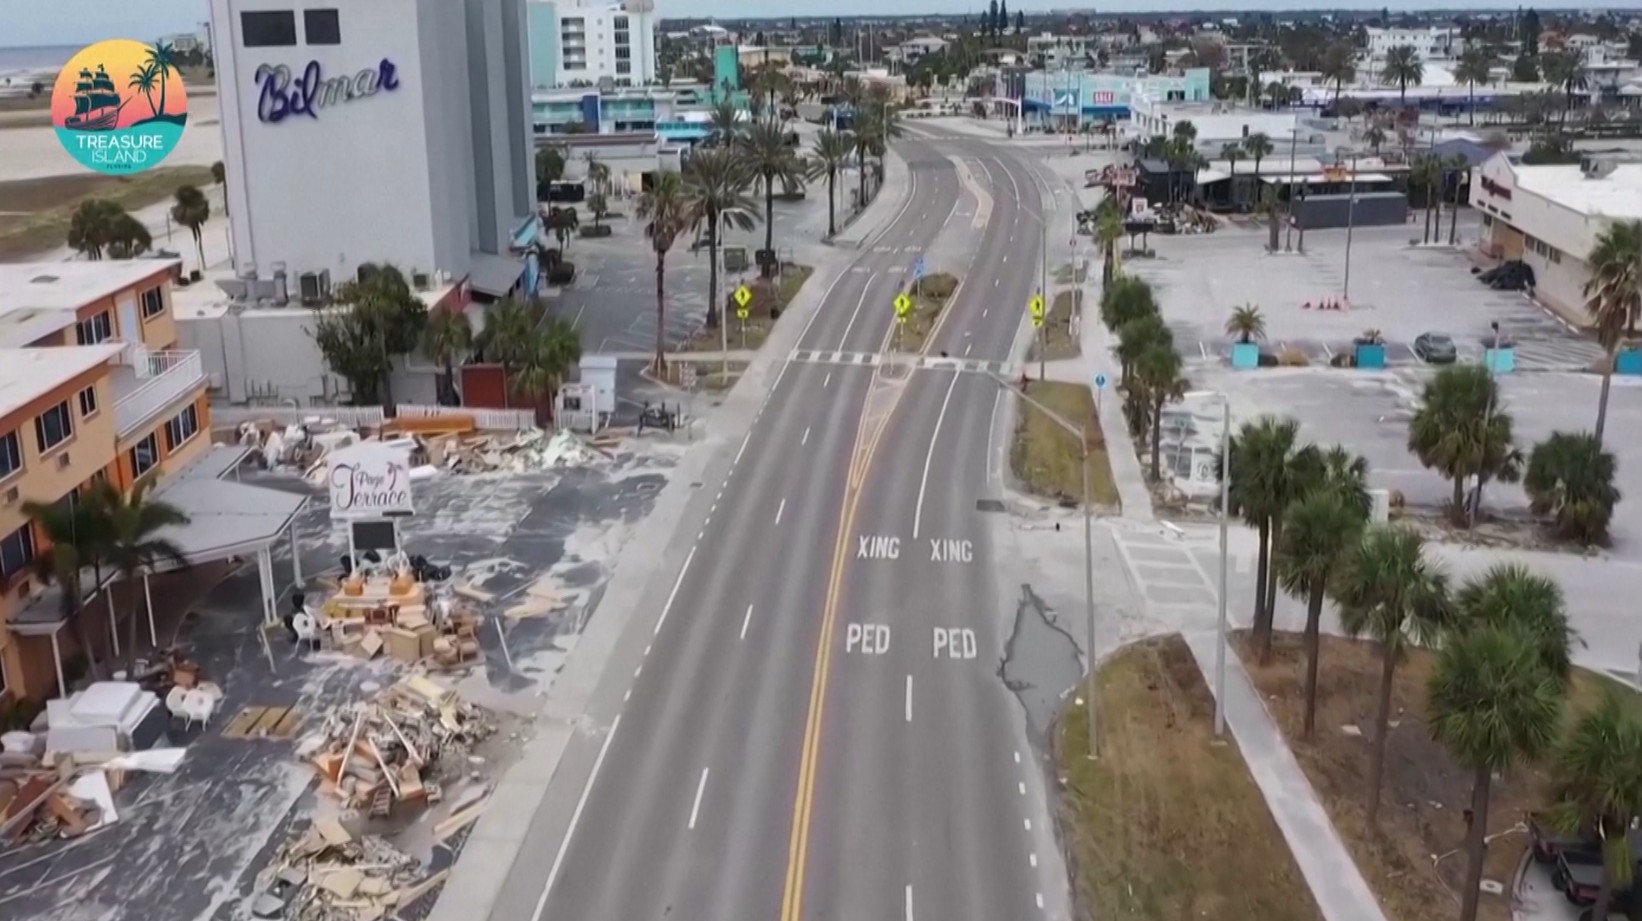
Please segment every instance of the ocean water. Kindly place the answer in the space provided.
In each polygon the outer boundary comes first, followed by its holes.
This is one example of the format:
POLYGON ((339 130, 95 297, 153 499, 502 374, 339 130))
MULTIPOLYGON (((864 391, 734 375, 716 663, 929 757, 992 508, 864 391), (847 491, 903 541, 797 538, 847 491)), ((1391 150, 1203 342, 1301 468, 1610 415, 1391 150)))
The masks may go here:
POLYGON ((49 83, 48 77, 53 76, 82 46, 71 45, 67 46, 36 46, 16 48, 0 47, 0 91, 5 90, 4 81, 11 78, 14 91, 20 82, 25 88, 32 78, 49 83))

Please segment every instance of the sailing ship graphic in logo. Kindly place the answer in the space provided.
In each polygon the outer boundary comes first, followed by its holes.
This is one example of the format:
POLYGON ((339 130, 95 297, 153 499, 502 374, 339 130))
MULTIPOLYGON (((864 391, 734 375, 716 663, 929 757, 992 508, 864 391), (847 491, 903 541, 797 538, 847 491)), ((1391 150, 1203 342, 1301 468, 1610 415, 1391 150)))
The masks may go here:
POLYGON ((60 142, 76 160, 95 171, 112 174, 129 174, 156 166, 176 145, 187 123, 187 96, 172 48, 162 43, 151 45, 131 40, 119 39, 99 42, 79 51, 63 68, 53 88, 52 116, 60 142))

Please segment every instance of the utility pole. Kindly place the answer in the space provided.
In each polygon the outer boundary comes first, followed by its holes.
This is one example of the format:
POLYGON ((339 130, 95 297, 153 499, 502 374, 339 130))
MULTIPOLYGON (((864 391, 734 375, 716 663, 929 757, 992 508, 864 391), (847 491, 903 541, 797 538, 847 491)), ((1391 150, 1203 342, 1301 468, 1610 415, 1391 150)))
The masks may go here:
MULTIPOLYGON (((1040 215, 1040 247, 1041 259, 1040 290, 1045 298, 1049 297, 1047 281, 1047 211, 1044 215, 1040 215)), ((1046 355, 1047 337, 1046 333, 1047 325, 1039 326, 1040 380, 1046 380, 1046 355)), ((1050 311, 1051 302, 1046 300, 1044 304, 1044 313, 1046 318, 1050 311)))
POLYGON ((1297 187, 1296 157, 1298 136, 1301 130, 1297 124, 1291 131, 1291 150, 1289 176, 1288 228, 1285 238, 1285 251, 1292 251, 1293 234, 1296 219, 1297 187))
POLYGON ((1351 155, 1350 166, 1351 172, 1350 189, 1348 197, 1348 221, 1345 251, 1344 279, 1343 284, 1342 299, 1349 303, 1349 288, 1351 264, 1351 251, 1354 223, 1354 213, 1356 201, 1357 163, 1358 154, 1354 150, 1351 155))

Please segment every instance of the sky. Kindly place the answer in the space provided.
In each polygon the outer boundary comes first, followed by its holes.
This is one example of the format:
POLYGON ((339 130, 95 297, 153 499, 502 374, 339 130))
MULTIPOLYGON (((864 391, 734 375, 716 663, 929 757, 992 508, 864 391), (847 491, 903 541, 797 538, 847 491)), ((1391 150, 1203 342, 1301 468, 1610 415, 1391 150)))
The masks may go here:
MULTIPOLYGON (((209 18, 206 0, 69 0, 0 0, 5 8, 6 29, 2 41, 7 46, 85 44, 99 39, 119 37, 151 40, 161 35, 195 31, 199 22, 209 18)), ((1323 7, 1376 9, 1386 5, 1395 10, 1442 8, 1498 8, 1516 5, 1495 0, 1432 0, 1428 2, 1385 0, 1120 0, 1098 3, 1075 0, 1020 0, 1009 9, 1026 11, 1091 5, 1103 13, 1192 9, 1206 11, 1245 9, 1254 6, 1277 11, 1323 7)), ((886 13, 884 0, 657 0, 657 9, 665 16, 718 16, 857 15, 886 13)), ((891 6, 906 14, 930 12, 964 13, 982 9, 981 0, 898 0, 891 6)), ((1541 10, 1623 5, 1617 0, 1551 0, 1530 4, 1541 10)))

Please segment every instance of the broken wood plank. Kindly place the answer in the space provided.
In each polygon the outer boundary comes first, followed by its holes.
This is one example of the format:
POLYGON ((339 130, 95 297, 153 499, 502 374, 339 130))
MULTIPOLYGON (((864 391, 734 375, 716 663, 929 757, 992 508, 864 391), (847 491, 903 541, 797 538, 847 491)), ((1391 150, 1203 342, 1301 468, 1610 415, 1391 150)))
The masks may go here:
POLYGON ((273 727, 285 716, 289 709, 285 707, 270 706, 265 708, 260 716, 246 731, 246 736, 254 738, 268 738, 273 727))
POLYGON ((246 706, 238 713, 220 733, 222 737, 236 739, 245 737, 248 731, 266 712, 267 708, 262 706, 246 706))
POLYGON ((285 714, 268 733, 271 738, 282 739, 291 739, 303 723, 303 714, 293 706, 285 714))

